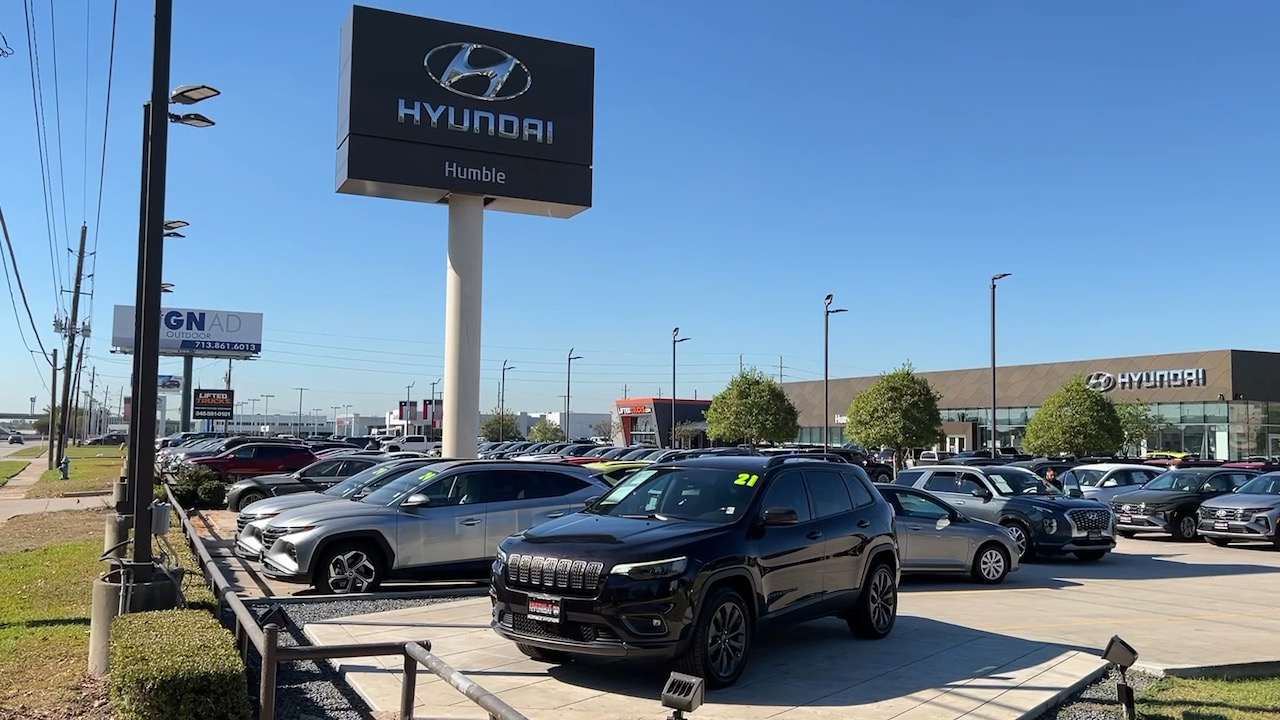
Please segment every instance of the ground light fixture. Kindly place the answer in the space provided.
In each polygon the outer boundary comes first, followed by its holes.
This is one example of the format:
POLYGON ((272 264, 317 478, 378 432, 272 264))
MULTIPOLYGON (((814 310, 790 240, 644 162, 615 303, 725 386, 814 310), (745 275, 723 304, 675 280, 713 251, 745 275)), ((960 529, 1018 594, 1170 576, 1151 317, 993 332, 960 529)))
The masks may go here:
POLYGON ((1132 688, 1127 682, 1127 670, 1135 664, 1139 656, 1138 652, 1118 636, 1113 636, 1104 649, 1101 655, 1102 659, 1107 662, 1118 671, 1120 677, 1117 683, 1117 695, 1118 701, 1124 708, 1127 720, 1136 720, 1136 709, 1134 692, 1132 688))
POLYGON ((703 678, 672 671, 662 691, 661 696, 663 706, 673 710, 667 720, 684 720, 686 713, 695 711, 704 703, 705 689, 705 682, 703 678))

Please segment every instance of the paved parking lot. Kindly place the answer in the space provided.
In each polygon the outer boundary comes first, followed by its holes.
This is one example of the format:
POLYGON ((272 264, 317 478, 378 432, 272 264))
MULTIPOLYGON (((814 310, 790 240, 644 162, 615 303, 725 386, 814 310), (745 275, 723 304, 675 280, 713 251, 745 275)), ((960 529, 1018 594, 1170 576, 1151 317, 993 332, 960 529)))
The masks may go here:
MULTIPOLYGON (((1120 634, 1141 652, 1141 662, 1162 666, 1212 665, 1278 659, 1280 620, 1272 608, 1280 590, 1280 553, 1268 548, 1222 548, 1157 540, 1123 540, 1116 554, 1097 564, 1057 559, 1028 563, 1003 586, 985 588, 957 578, 908 579, 903 588, 900 624, 885 642, 854 641, 840 621, 817 621, 763 639, 744 678, 732 689, 712 693, 695 718, 765 718, 823 720, 830 718, 1015 718, 1039 711, 1042 705, 1096 674, 1103 667, 1095 654, 1112 634, 1120 634)), ((437 653, 531 718, 633 720, 666 716, 656 698, 666 674, 663 668, 596 662, 551 666, 526 659, 511 645, 488 630, 489 602, 487 598, 308 624, 307 633, 318 643, 432 638, 437 653)), ((363 658, 344 662, 342 667, 358 690, 378 709, 394 710, 400 693, 399 659, 363 658)), ((425 672, 418 681, 419 716, 434 718, 483 718, 483 712, 425 672)))

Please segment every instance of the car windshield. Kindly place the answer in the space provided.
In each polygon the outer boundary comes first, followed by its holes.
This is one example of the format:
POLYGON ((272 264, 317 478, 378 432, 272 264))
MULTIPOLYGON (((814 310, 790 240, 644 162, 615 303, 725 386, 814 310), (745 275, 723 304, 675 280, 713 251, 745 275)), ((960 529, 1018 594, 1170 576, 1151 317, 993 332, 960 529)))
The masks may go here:
POLYGON ((1003 495, 1024 495, 1033 494, 1052 495, 1060 493, 1033 472, 1021 468, 1005 467, 998 468, 986 468, 986 473, 999 492, 1003 495))
POLYGON ((1076 469, 1071 472, 1078 481, 1079 485, 1083 487, 1097 487, 1106 473, 1105 471, 1092 469, 1076 469))
POLYGON ((418 472, 407 472, 387 482, 360 499, 361 502, 373 505, 387 506, 396 502, 411 492, 423 483, 438 474, 438 471, 431 469, 431 465, 414 469, 418 472))
POLYGON ((1143 490, 1156 490, 1194 492, 1202 485, 1204 478, 1202 474, 1194 472, 1169 471, 1160 475, 1144 486, 1143 490))
POLYGON ((351 476, 323 491, 324 495, 343 498, 349 498, 367 487, 377 487, 379 481, 390 480, 407 470, 398 463, 385 463, 373 466, 351 476))
POLYGON ((759 475, 718 468, 676 468, 642 469, 627 477, 586 511, 592 513, 611 516, 665 520, 678 519, 723 524, 732 522, 741 517, 751 503, 758 486, 759 475))
POLYGON ((1254 478, 1243 485, 1236 492, 1240 494, 1257 494, 1280 495, 1280 473, 1268 473, 1254 478))

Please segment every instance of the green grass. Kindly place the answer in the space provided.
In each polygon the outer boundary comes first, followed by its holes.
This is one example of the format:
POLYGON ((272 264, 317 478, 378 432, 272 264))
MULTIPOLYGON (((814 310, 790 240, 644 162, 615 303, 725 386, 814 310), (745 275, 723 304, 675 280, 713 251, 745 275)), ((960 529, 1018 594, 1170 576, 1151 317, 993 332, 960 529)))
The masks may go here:
POLYGON ((124 456, 118 445, 99 445, 95 446, 71 446, 66 449, 66 453, 68 457, 73 459, 80 458, 123 458, 124 456))
POLYGON ((62 481, 58 468, 46 470, 39 479, 26 493, 26 498, 40 498, 59 497, 68 492, 81 492, 98 491, 109 493, 113 484, 119 478, 122 461, 118 458, 92 458, 70 459, 69 479, 62 481))
POLYGON ((0 708, 15 701, 38 707, 56 706, 74 699, 86 666, 91 585, 104 566, 98 560, 101 550, 101 540, 49 544, 35 549, 0 553, 0 708))
POLYGON ((43 443, 39 444, 31 445, 24 447, 9 455, 8 457, 15 458, 32 458, 41 456, 46 449, 43 443))
POLYGON ((1142 697, 1138 700, 1138 715, 1141 720, 1280 720, 1280 678, 1236 680, 1192 679, 1166 677, 1142 693, 1142 697))
POLYGON ((0 485, 2 485, 10 479, 20 473, 29 465, 29 461, 21 460, 0 460, 0 485))

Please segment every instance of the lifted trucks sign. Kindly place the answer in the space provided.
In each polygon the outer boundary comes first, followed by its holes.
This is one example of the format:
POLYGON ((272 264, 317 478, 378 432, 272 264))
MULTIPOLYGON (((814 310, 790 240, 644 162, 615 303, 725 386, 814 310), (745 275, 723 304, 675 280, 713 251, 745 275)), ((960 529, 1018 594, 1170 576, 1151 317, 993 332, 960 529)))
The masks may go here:
POLYGON ((485 195, 491 209, 567 218, 590 207, 593 152, 594 49, 585 47, 376 9, 355 6, 343 27, 340 59, 337 188, 338 192, 430 202, 444 202, 450 192, 485 195))
POLYGON ((192 411, 192 419, 233 420, 234 402, 234 390, 206 390, 196 389, 193 394, 192 411))

